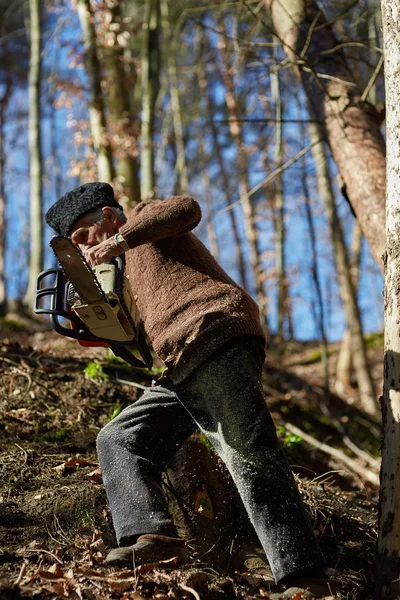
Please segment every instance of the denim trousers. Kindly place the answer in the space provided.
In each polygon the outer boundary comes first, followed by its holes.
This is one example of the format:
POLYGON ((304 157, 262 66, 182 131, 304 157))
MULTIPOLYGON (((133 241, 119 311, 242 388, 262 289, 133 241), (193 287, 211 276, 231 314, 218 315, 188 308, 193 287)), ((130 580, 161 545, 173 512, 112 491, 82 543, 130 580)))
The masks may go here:
POLYGON ((161 486, 161 476, 170 458, 190 435, 199 428, 206 436, 228 468, 269 562, 276 581, 301 570, 324 566, 324 559, 313 531, 288 462, 277 437, 275 428, 264 398, 261 379, 262 365, 248 338, 239 338, 221 349, 184 381, 176 386, 169 380, 146 390, 138 401, 125 409, 100 431, 97 442, 99 460, 118 543, 122 546, 131 545, 140 534, 153 533, 176 536, 176 531, 169 513, 161 486))

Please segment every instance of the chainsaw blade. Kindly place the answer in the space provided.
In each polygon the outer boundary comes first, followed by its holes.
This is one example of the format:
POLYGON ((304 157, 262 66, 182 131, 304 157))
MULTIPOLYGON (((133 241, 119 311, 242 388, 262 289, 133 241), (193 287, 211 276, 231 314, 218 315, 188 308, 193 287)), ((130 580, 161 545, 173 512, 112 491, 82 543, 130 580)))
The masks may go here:
POLYGON ((71 282, 81 299, 88 303, 99 302, 107 301, 95 274, 86 260, 79 248, 73 244, 71 239, 63 236, 54 236, 50 242, 50 245, 60 264, 67 279, 71 282))

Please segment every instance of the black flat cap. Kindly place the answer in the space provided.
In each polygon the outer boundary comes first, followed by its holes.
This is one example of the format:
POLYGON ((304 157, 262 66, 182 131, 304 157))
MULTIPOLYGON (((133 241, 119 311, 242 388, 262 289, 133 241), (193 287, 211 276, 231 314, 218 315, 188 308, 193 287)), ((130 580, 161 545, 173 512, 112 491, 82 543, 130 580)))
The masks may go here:
POLYGON ((87 213, 98 208, 106 206, 114 207, 124 209, 114 198, 114 192, 112 187, 107 183, 95 182, 85 184, 78 187, 64 195, 48 210, 45 216, 46 223, 50 226, 60 235, 69 236, 75 223, 87 213))

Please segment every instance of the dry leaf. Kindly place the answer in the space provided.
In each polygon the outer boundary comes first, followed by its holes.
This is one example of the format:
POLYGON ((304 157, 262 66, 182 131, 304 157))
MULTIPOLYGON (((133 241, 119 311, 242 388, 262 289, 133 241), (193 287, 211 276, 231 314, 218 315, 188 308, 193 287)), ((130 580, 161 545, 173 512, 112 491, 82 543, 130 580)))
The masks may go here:
POLYGON ((87 473, 87 478, 91 480, 91 481, 95 483, 100 482, 102 477, 101 473, 101 469, 102 468, 98 467, 92 471, 88 474, 87 473))

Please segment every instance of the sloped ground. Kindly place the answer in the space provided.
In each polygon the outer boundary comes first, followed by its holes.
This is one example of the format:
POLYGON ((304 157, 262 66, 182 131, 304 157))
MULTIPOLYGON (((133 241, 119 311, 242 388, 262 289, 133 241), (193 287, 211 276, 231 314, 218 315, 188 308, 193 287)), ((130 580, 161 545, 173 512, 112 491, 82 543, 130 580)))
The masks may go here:
MULTIPOLYGON (((96 457, 95 440, 99 429, 122 408, 137 399, 142 390, 120 381, 150 385, 151 374, 141 374, 107 359, 105 350, 83 349, 51 332, 28 333, 11 331, 2 334, 0 345, 0 598, 39 597, 154 599, 223 599, 279 598, 281 593, 264 578, 231 568, 209 564, 195 554, 192 564, 182 570, 163 564, 125 571, 102 565, 106 549, 116 545, 96 457)), ((315 352, 314 346, 293 344, 285 357, 267 361, 265 376, 267 398, 281 438, 295 472, 315 529, 331 567, 336 568, 339 587, 337 598, 366 600, 371 597, 374 546, 376 541, 378 488, 362 476, 362 471, 374 469, 343 444, 344 431, 352 442, 372 456, 378 457, 379 427, 356 409, 357 397, 354 391, 351 405, 322 391, 320 365, 309 359, 315 352), (290 426, 295 426, 307 435, 341 451, 361 467, 361 475, 340 460, 306 443, 302 436, 291 433, 290 426)), ((381 349, 370 349, 378 391, 380 387, 381 349)), ((332 372, 336 348, 332 348, 332 372)))

